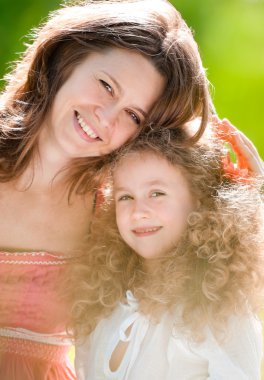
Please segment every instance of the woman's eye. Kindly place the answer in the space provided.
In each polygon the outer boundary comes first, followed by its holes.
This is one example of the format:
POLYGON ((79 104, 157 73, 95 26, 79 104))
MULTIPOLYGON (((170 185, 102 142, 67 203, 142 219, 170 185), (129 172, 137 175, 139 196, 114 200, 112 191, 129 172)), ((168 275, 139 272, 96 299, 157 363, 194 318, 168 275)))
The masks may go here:
POLYGON ((137 114, 132 111, 130 111, 128 110, 127 112, 130 116, 134 123, 139 126, 141 123, 141 121, 137 114))
POLYGON ((106 82, 103 80, 101 79, 99 80, 102 85, 106 90, 108 92, 109 92, 112 96, 114 92, 112 87, 106 82))
POLYGON ((163 196, 166 194, 164 192, 160 191, 155 191, 151 193, 151 197, 158 197, 163 196))

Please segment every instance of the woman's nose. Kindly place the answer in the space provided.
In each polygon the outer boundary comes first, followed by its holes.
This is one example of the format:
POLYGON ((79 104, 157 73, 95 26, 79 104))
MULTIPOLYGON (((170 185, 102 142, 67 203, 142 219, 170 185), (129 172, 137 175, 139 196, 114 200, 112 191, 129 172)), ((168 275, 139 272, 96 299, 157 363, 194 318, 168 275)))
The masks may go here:
POLYGON ((118 118, 119 114, 119 110, 118 109, 115 105, 111 104, 111 105, 97 107, 95 111, 98 123, 99 123, 100 127, 111 129, 112 128, 116 125, 118 118))

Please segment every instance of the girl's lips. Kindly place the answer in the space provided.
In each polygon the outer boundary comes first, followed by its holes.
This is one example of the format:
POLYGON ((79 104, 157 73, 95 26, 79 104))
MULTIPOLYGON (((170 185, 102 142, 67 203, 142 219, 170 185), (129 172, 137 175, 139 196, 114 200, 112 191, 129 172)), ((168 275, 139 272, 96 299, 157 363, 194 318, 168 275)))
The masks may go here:
POLYGON ((99 137, 93 138, 87 135, 87 133, 83 130, 78 121, 77 116, 78 114, 75 110, 74 114, 73 121, 74 128, 80 137, 84 140, 88 142, 95 142, 102 141, 99 137))
POLYGON ((159 226, 151 227, 141 227, 133 229, 132 231, 137 237, 141 237, 148 236, 152 235, 158 232, 158 231, 163 227, 159 226))

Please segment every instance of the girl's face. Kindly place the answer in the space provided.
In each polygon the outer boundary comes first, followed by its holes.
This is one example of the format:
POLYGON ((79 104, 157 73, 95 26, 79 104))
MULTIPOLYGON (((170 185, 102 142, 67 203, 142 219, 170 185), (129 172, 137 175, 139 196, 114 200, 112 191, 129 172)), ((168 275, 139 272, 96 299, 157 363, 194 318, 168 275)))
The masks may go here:
POLYGON ((167 160, 149 152, 143 153, 133 153, 124 158, 117 167, 114 173, 114 195, 116 207, 116 218, 119 231, 125 242, 139 255, 146 259, 151 259, 161 257, 175 245, 181 236, 186 227, 188 215, 194 210, 194 201, 188 184, 186 179, 179 168, 167 162, 167 160))
POLYGON ((46 141, 68 158, 96 156, 107 154, 120 146, 135 134, 156 100, 161 96, 165 83, 164 79, 150 62, 137 52, 115 48, 109 49, 99 52, 92 52, 75 68, 70 76, 57 93, 51 110, 44 123, 41 143, 46 141))

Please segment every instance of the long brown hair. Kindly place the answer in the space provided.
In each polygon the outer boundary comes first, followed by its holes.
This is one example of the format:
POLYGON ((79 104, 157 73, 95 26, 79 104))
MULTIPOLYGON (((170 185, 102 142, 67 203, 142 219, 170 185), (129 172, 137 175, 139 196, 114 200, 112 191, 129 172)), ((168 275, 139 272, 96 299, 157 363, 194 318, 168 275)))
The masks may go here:
MULTIPOLYGON (((111 47, 116 47, 135 50, 144 55, 166 79, 166 86, 164 92, 147 117, 145 126, 177 127, 197 117, 201 117, 200 127, 190 141, 197 141, 205 129, 208 120, 210 99, 207 80, 202 65, 198 49, 191 32, 179 13, 167 0, 97 0, 93 1, 75 2, 76 5, 66 6, 50 14, 48 21, 33 33, 33 41, 13 70, 7 77, 7 85, 1 99, 0 116, 0 181, 7 181, 19 177, 27 167, 36 149, 41 123, 49 110, 59 89, 74 69, 90 52, 111 47)), ((83 158, 73 160, 69 173, 69 181, 71 188, 79 192, 86 192, 96 187, 98 174, 110 156, 105 157, 83 158)))

